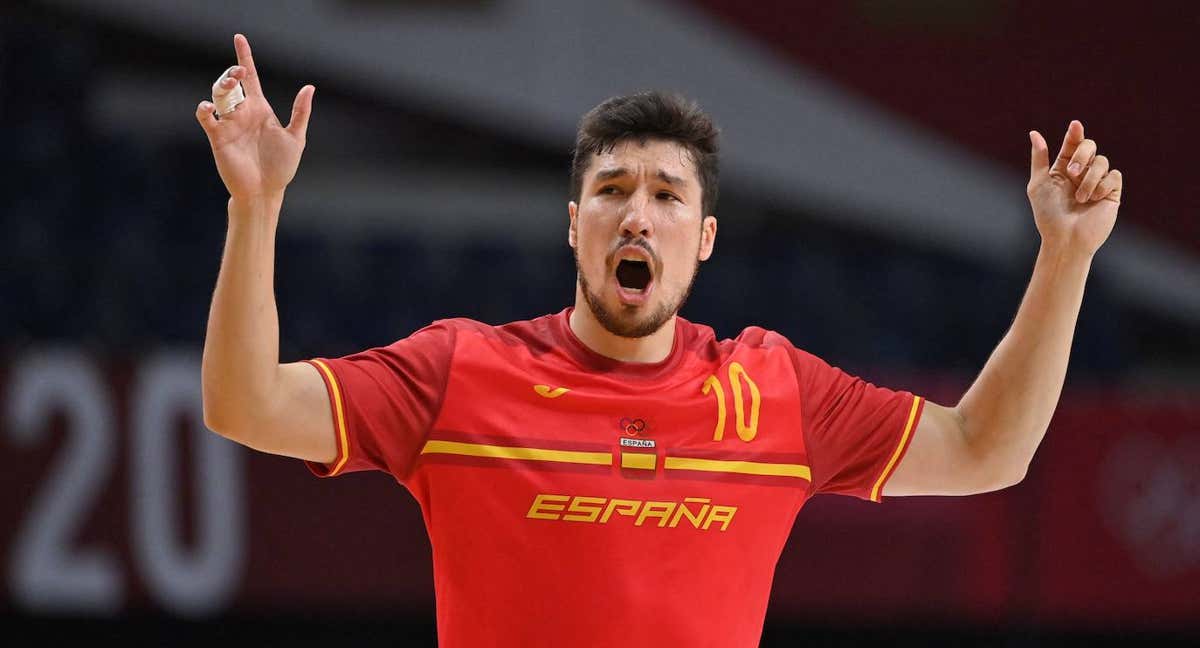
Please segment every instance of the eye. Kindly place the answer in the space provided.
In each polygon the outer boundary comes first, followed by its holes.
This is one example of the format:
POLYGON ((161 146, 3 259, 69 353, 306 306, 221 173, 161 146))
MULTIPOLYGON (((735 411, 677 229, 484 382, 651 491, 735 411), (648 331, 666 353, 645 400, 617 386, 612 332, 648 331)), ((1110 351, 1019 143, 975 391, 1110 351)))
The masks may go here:
POLYGON ((608 185, 601 188, 597 193, 602 194, 614 195, 620 192, 619 188, 613 185, 608 185))
POLYGON ((677 202, 681 202, 678 197, 668 192, 661 191, 655 196, 661 200, 672 200, 677 202))

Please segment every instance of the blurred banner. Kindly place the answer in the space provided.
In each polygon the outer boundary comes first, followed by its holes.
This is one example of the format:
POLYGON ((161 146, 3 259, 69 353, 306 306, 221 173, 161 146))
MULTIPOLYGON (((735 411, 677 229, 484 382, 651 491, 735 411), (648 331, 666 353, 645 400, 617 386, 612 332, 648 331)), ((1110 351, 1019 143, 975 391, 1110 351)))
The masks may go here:
MULTIPOLYGON (((203 619, 233 613, 317 611, 334 616, 393 609, 434 611, 430 553, 420 510, 405 489, 383 474, 357 474, 327 481, 313 477, 299 461, 249 452, 202 427, 199 354, 168 352, 139 361, 99 358, 78 349, 31 350, 2 364, 4 497, 0 512, 8 613, 23 616, 157 614, 203 619)), ((1155 395, 1090 391, 1067 393, 1027 480, 1003 492, 967 498, 894 498, 882 506, 840 497, 815 498, 802 510, 778 570, 769 614, 777 621, 854 622, 894 619, 990 623, 1037 622, 1048 626, 1154 630, 1186 628, 1200 616, 1200 403, 1197 392, 1155 395)))
POLYGON ((1150 397, 1123 396, 1118 393, 1085 395, 1058 412, 1052 434, 1038 456, 1038 479, 1025 488, 1037 491, 1036 534, 1028 537, 1036 581, 1031 596, 1040 617, 1064 623, 1090 623, 1100 626, 1135 627, 1200 622, 1200 399, 1195 391, 1170 391, 1150 397))

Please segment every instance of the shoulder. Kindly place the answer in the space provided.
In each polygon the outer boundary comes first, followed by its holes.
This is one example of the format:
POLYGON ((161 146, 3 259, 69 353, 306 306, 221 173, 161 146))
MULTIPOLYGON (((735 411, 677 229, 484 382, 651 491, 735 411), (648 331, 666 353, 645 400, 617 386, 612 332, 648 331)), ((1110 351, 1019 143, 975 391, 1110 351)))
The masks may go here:
POLYGON ((735 337, 718 340, 712 328, 706 325, 696 324, 680 318, 686 330, 689 347, 696 353, 716 358, 721 362, 737 359, 744 364, 746 357, 776 358, 782 362, 786 357, 788 364, 796 365, 806 353, 798 348, 784 335, 776 331, 758 326, 747 326, 735 337))
MULTIPOLYGON (((757 326, 748 326, 732 339, 728 338, 715 343, 726 352, 762 350, 767 351, 784 351, 788 353, 799 351, 786 336, 776 331, 757 326)), ((711 327, 704 327, 713 338, 711 327)))
POLYGON ((824 360, 810 352, 796 345, 784 335, 776 331, 756 326, 751 326, 745 328, 737 338, 728 342, 742 346, 761 349, 781 349, 785 350, 798 371, 817 368, 829 365, 824 360))
POLYGON ((495 325, 464 317, 438 319, 418 331, 414 335, 427 333, 455 340, 473 339, 510 345, 531 346, 551 345, 553 336, 553 315, 544 315, 532 319, 516 321, 495 325))
POLYGON ((785 335, 777 331, 757 326, 747 326, 735 338, 723 340, 717 343, 723 357, 754 355, 781 359, 785 357, 798 376, 811 376, 825 373, 831 367, 825 360, 796 345, 785 335))
POLYGON ((789 339, 779 332, 757 326, 748 326, 735 338, 731 342, 737 345, 755 348, 773 348, 780 347, 791 350, 797 349, 789 339))

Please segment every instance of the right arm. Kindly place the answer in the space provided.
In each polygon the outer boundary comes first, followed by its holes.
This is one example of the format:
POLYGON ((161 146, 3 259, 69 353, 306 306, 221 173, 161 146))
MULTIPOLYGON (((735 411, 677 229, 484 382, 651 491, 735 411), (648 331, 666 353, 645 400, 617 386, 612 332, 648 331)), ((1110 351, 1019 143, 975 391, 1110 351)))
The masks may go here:
POLYGON ((196 114, 209 139, 218 170, 231 196, 228 205, 228 234, 209 316, 202 365, 204 421, 212 431, 256 450, 324 463, 332 462, 338 455, 331 410, 323 381, 316 368, 306 363, 279 364, 279 326, 273 288, 275 236, 286 186, 294 177, 305 143, 306 130, 314 89, 306 85, 296 97, 291 122, 282 128, 263 95, 246 38, 234 36, 239 65, 231 71, 232 81, 213 88, 214 96, 243 83, 247 99, 218 121, 211 102, 201 102, 196 114))

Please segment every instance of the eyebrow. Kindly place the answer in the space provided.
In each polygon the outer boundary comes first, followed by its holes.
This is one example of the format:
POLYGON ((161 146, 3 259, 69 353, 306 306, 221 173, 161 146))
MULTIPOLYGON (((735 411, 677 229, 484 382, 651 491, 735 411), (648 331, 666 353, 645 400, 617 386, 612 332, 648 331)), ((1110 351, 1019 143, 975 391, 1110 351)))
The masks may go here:
MULTIPOLYGON (((596 173, 595 180, 601 182, 615 178, 632 175, 626 167, 617 167, 601 170, 596 173)), ((671 185, 680 187, 687 186, 688 182, 682 178, 668 173, 660 169, 656 174, 659 179, 671 185)))

